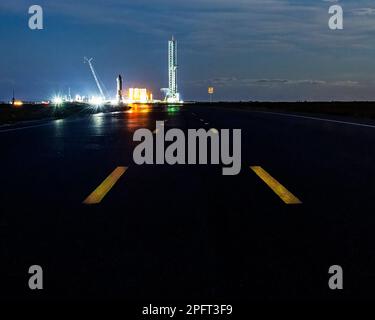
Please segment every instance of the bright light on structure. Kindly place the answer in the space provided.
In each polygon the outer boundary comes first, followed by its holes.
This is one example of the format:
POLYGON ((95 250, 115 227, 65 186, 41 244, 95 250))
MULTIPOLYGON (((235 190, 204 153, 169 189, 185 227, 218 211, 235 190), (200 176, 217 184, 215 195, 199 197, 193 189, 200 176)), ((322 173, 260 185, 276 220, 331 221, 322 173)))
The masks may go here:
POLYGON ((23 106, 23 102, 19 100, 15 100, 17 101, 14 101, 14 106, 23 106))
POLYGON ((172 96, 168 96, 166 100, 169 103, 183 103, 183 102, 180 98, 180 94, 178 93, 176 93, 172 96))
POLYGON ((59 96, 57 96, 52 99, 53 104, 58 105, 64 104, 63 103, 63 98, 59 96))
POLYGON ((102 97, 98 96, 94 96, 89 100, 89 104, 97 106, 103 105, 104 103, 104 99, 102 97))
POLYGON ((75 101, 78 102, 82 102, 83 100, 82 96, 78 94, 75 96, 75 101))
POLYGON ((152 102, 153 97, 151 92, 144 88, 129 88, 128 93, 128 98, 129 102, 134 103, 145 103, 152 102))

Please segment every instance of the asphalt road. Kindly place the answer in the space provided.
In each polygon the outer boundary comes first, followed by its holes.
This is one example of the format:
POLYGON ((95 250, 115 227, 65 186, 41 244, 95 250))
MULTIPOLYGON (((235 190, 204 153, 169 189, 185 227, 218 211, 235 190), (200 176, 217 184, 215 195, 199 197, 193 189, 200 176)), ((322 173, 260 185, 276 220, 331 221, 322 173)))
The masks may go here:
POLYGON ((298 300, 373 299, 375 282, 375 147, 375 127, 371 123, 356 125, 358 121, 337 119, 321 116, 317 119, 283 114, 241 111, 189 106, 181 108, 140 108, 132 111, 61 120, 22 127, 0 129, 1 171, 0 198, 0 239, 1 299, 117 299, 150 301, 211 301, 298 300), (133 162, 133 132, 140 127, 155 130, 155 120, 166 120, 166 128, 242 129, 242 172, 236 176, 222 176, 221 165, 174 166, 162 165, 137 166, 133 162), (285 204, 279 196, 251 170, 250 166, 260 166, 303 203, 294 205, 285 204), (128 168, 99 205, 86 205, 82 202, 118 167, 128 168), (28 289, 28 268, 32 265, 41 265, 44 273, 44 290, 36 292, 28 289), (341 265, 344 271, 344 291, 333 291, 328 288, 328 268, 333 265, 341 265))

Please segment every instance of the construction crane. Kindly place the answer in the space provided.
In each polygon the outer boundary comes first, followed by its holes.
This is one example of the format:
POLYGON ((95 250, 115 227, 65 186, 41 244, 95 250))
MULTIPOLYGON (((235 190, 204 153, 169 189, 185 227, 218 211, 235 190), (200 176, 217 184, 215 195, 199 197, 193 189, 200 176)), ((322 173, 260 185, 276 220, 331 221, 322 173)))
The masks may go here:
POLYGON ((101 96, 103 99, 104 100, 106 99, 102 88, 101 86, 98 78, 92 63, 93 59, 93 58, 88 59, 87 57, 84 57, 84 63, 88 63, 94 78, 98 88, 101 96))

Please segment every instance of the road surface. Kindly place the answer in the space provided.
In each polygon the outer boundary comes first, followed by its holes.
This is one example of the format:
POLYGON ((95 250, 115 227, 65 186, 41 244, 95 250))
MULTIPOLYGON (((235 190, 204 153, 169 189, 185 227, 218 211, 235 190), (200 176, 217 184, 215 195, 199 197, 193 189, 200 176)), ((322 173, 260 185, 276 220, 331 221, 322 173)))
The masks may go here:
POLYGON ((149 301, 232 301, 321 299, 325 300, 374 298, 375 272, 375 147, 375 126, 368 122, 362 125, 358 121, 306 116, 187 106, 182 108, 158 108, 140 107, 136 110, 54 121, 20 128, 4 128, 0 130, 1 170, 0 203, 0 229, 1 299, 119 299, 149 301), (242 129, 242 170, 238 176, 222 176, 222 165, 197 166, 135 165, 132 156, 134 147, 133 134, 137 128, 147 128, 153 131, 157 120, 164 120, 166 129, 222 128, 242 129), (300 204, 287 204, 254 170, 259 167, 299 200, 300 204), (100 204, 88 205, 82 202, 118 168, 127 168, 118 173, 100 204), (333 291, 328 288, 328 268, 338 264, 344 269, 344 291, 333 291), (40 265, 43 269, 44 290, 37 292, 28 289, 28 270, 31 265, 40 265))

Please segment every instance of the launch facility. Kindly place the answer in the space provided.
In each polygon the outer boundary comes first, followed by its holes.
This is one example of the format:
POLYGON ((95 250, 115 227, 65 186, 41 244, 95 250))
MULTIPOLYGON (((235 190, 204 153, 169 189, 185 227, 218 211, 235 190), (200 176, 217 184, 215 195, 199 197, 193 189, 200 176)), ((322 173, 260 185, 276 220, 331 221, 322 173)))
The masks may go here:
MULTIPOLYGON (((140 103, 144 104, 163 103, 167 103, 182 104, 183 102, 180 97, 180 93, 178 91, 178 81, 177 74, 178 70, 177 57, 177 42, 173 36, 172 38, 168 43, 168 88, 160 89, 164 94, 164 100, 154 100, 152 92, 145 88, 130 88, 124 89, 123 82, 123 78, 121 74, 116 79, 117 86, 115 99, 109 99, 105 94, 103 90, 103 86, 100 81, 92 62, 93 58, 84 58, 84 62, 88 64, 97 86, 99 95, 88 98, 76 96, 76 99, 70 101, 85 102, 97 105, 101 104, 110 103, 114 105, 127 104, 135 104, 140 103)), ((65 99, 58 97, 54 98, 55 103, 64 101, 65 99)))
MULTIPOLYGON (((88 96, 77 94, 72 98, 70 87, 68 95, 59 95, 55 96, 49 101, 43 101, 42 103, 47 105, 51 103, 57 106, 62 105, 67 102, 72 103, 87 103, 95 106, 106 105, 110 104, 115 106, 133 104, 182 104, 184 103, 178 90, 178 76, 177 49, 177 42, 172 35, 172 39, 168 41, 168 88, 162 88, 161 91, 164 95, 163 100, 158 100, 154 99, 153 93, 146 88, 131 88, 133 87, 124 88, 124 78, 120 73, 116 79, 116 94, 114 98, 105 90, 105 86, 100 79, 93 65, 93 58, 84 57, 84 63, 88 65, 98 90, 96 95, 88 96)), ((9 103, 15 106, 22 106, 24 101, 16 100, 13 92, 13 99, 9 103)))

